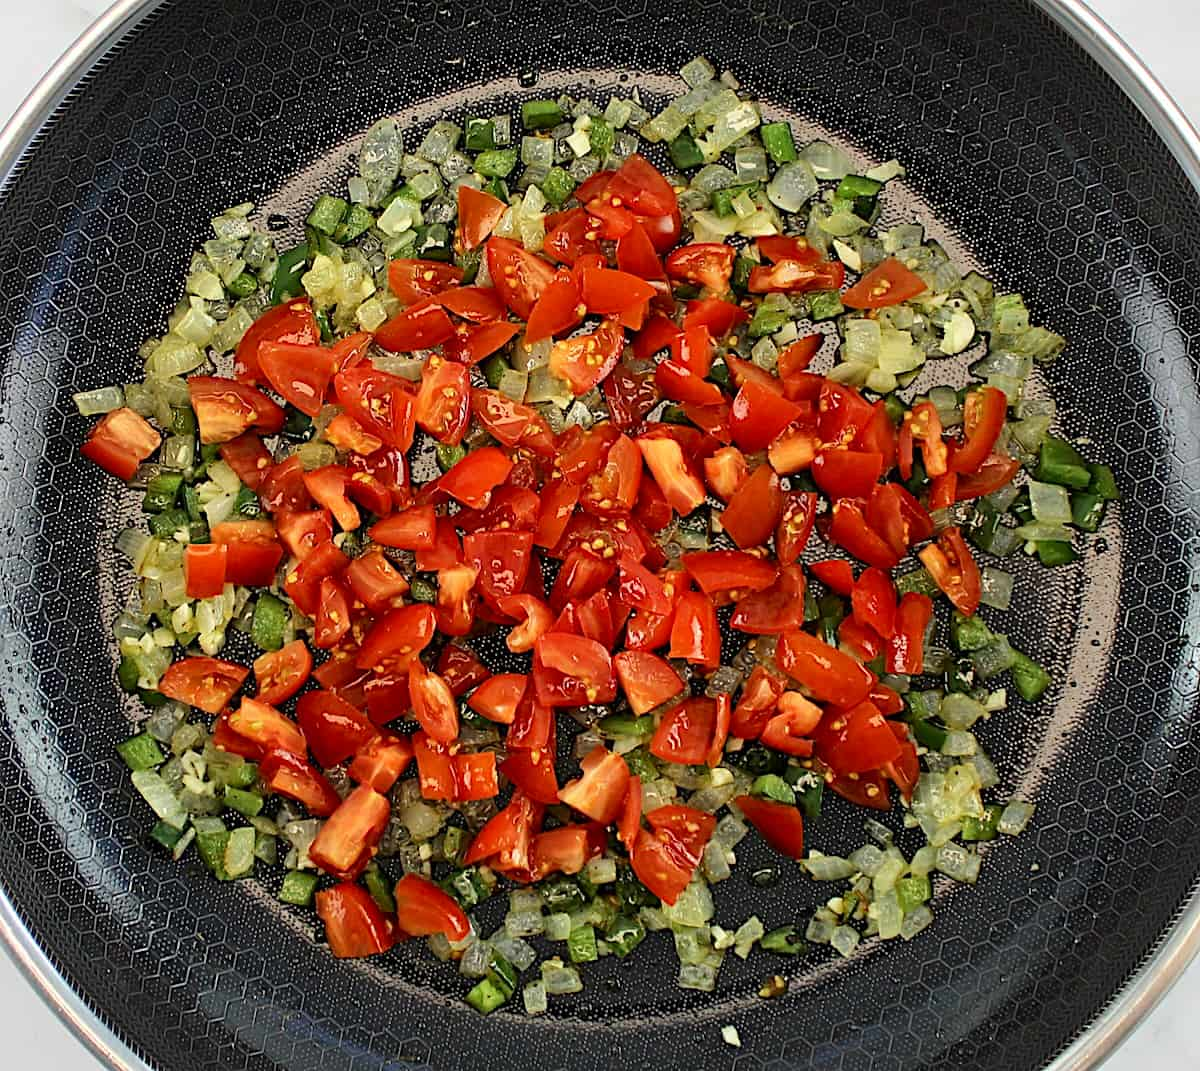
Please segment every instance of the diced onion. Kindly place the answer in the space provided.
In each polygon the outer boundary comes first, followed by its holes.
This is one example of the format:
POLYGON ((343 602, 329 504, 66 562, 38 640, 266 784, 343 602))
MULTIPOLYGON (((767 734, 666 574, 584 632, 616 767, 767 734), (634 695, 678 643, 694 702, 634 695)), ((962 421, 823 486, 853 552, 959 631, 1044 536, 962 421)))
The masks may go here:
POLYGON ((1059 485, 1030 480, 1027 486, 1031 510, 1037 521, 1055 524, 1066 524, 1071 522, 1072 514, 1069 496, 1065 488, 1059 485))
POLYGON ((112 385, 74 394, 73 399, 79 412, 83 416, 93 416, 103 414, 122 407, 125 403, 123 388, 118 385, 112 385))

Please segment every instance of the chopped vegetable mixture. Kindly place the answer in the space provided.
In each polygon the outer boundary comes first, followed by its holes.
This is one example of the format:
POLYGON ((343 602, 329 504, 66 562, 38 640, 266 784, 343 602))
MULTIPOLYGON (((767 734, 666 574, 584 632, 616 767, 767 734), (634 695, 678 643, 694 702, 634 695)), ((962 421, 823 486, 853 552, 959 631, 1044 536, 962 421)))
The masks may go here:
POLYGON ((764 999, 786 992, 784 962, 818 943, 849 957, 864 938, 911 939, 930 924, 938 880, 976 881, 983 843, 1026 828, 1032 804, 991 798, 999 778, 973 727, 1052 688, 1050 675, 978 614, 1008 609, 1014 581, 1001 560, 1023 551, 1051 567, 1071 562, 1118 492, 1111 471, 1052 433, 1056 409, 1028 378, 1066 342, 1032 322, 1021 297, 957 267, 918 222, 878 226, 886 184, 905 173, 895 161, 858 175, 835 145, 802 143, 702 58, 682 69, 686 90, 653 116, 638 98, 524 100, 518 113, 437 121, 418 143, 389 118, 366 133, 346 196, 320 196, 296 246, 280 250, 246 204, 215 218, 165 335, 144 345, 145 381, 78 394, 80 413, 98 416, 82 452, 141 493, 147 524, 118 535, 138 583, 116 626, 120 684, 149 707, 141 731, 116 748, 157 821, 149 836, 178 859, 192 850, 220 881, 261 877, 285 904, 316 908, 334 956, 377 956, 416 936, 462 972, 467 1002, 485 1014, 520 997, 531 1016, 584 985, 580 963, 634 953, 649 931, 671 930, 683 988, 713 990, 725 955, 763 955, 764 999), (784 902, 769 919, 717 917, 711 887, 728 880, 747 835, 834 891, 809 919, 784 902), (865 840, 847 859, 820 852, 822 807, 863 808, 865 840), (506 888, 510 907, 501 929, 481 934, 471 910, 506 888), (972 349, 972 381, 960 389, 937 384, 940 360, 972 349), (926 838, 910 859, 898 847, 886 816, 926 838))

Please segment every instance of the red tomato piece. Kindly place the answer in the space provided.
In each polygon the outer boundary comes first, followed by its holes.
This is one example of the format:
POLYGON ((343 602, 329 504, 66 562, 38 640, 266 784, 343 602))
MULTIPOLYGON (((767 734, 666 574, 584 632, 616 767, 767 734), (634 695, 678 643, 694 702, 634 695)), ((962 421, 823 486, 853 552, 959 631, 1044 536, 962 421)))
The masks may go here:
POLYGON ((434 531, 434 540, 431 547, 418 549, 416 553, 416 566, 419 571, 436 571, 450 566, 462 560, 461 544, 452 518, 438 516, 436 520, 434 531))
POLYGON ((803 859, 804 838, 803 819, 797 807, 774 801, 745 795, 737 797, 734 801, 747 820, 763 837, 771 847, 783 855, 796 860, 803 859))
POLYGON ((803 411, 798 405, 754 380, 748 380, 739 390, 732 404, 730 418, 730 429, 735 443, 746 452, 755 452, 766 448, 788 426, 803 416, 803 411))
POLYGON ((690 882, 716 824, 715 816, 681 805, 667 805, 647 813, 645 817, 652 831, 639 830, 631 854, 631 864, 639 880, 652 892, 667 904, 673 905, 690 882))
POLYGON ((798 692, 784 691, 777 699, 777 713, 770 717, 762 731, 761 740, 763 744, 786 754, 801 757, 811 756, 814 749, 813 741, 809 739, 820 723, 822 716, 822 709, 798 692))
POLYGON ((635 357, 641 360, 648 360, 658 353, 669 348, 673 348, 684 334, 675 323, 664 315, 657 314, 652 316, 634 338, 633 344, 635 357))
POLYGON ((748 467, 745 456, 737 447, 729 446, 718 450, 703 461, 705 481, 714 494, 727 502, 741 485, 748 475, 748 467))
POLYGON ((262 344, 269 342, 316 345, 320 336, 309 298, 302 298, 286 302, 267 310, 253 323, 240 340, 235 353, 234 375, 237 380, 252 386, 262 381, 262 374, 258 362, 258 353, 262 344))
POLYGON ((257 435, 248 433, 220 445, 220 456, 235 472, 243 483, 255 490, 259 488, 274 463, 271 455, 257 435))
POLYGON ((655 384, 664 396, 675 401, 704 405, 720 405, 724 397, 719 387, 687 367, 673 360, 668 360, 658 364, 655 370, 655 384))
POLYGON ((847 649, 862 661, 868 662, 879 655, 884 643, 875 631, 852 616, 847 616, 837 626, 838 645, 847 649))
POLYGON ((484 191, 462 184, 458 191, 458 221, 456 231, 456 248, 465 251, 474 249, 489 237, 507 210, 507 205, 498 198, 484 191))
POLYGON ((313 663, 312 656, 303 640, 297 639, 286 644, 277 651, 268 651, 259 656, 252 664, 257 685, 257 700, 265 704, 277 706, 296 694, 307 680, 312 671, 313 663))
POLYGON ((568 783, 559 791, 559 799, 594 821, 607 825, 614 821, 621 810, 630 778, 629 767, 621 756, 608 751, 600 744, 581 761, 582 772, 579 778, 568 783))
POLYGON ((457 902, 428 880, 416 874, 407 874, 397 883, 394 893, 398 923, 404 932, 413 936, 426 936, 441 932, 452 942, 462 941, 470 933, 470 924, 457 902))
POLYGON ((754 591, 761 590, 774 584, 778 573, 777 567, 767 559, 740 551, 717 550, 685 553, 681 560, 683 567, 705 593, 710 594, 715 592, 740 589, 754 591))
POLYGON ((393 293, 404 305, 411 305, 456 286, 462 281, 463 271, 455 265, 439 261, 414 259, 398 259, 390 262, 388 269, 389 284, 393 293))
POLYGON ((865 517, 867 525, 886 542, 898 559, 908 553, 910 547, 933 536, 933 523, 926 510, 901 484, 887 483, 873 489, 866 506, 865 517))
POLYGON ((338 809, 343 801, 327 778, 300 754, 282 750, 275 750, 263 755, 261 751, 247 757, 260 758, 259 776, 269 790, 300 802, 316 817, 328 817, 338 809))
POLYGON ((376 735, 357 753, 346 771, 355 782, 369 786, 375 791, 384 794, 390 791, 413 759, 414 755, 411 744, 406 738, 389 733, 376 735))
POLYGON ((769 465, 761 465, 749 475, 730 499, 725 510, 721 515, 721 526, 739 547, 745 549, 764 545, 775 532, 783 507, 784 501, 778 475, 769 465))
POLYGON ((844 707, 851 707, 865 699, 876 682, 875 675, 858 661, 801 630, 784 634, 777 650, 777 661, 783 671, 804 686, 818 700, 844 707))
POLYGON ((608 448, 603 464, 599 470, 588 477, 581 494, 581 504, 591 512, 604 516, 619 513, 628 513, 636 503, 641 482, 643 469, 641 453, 631 439, 622 434, 608 448))
POLYGON ((417 603, 389 611, 378 617, 364 638, 356 662, 360 669, 373 669, 379 672, 404 673, 432 638, 435 630, 435 613, 428 604, 417 603))
POLYGON ((614 656, 614 665, 622 690, 635 714, 639 716, 659 706, 683 692, 685 686, 678 674, 666 660, 650 652, 625 650, 614 656))
POLYGON ((329 465, 304 473, 305 485, 315 501, 330 512, 344 531, 351 531, 359 527, 360 517, 358 510, 348 497, 347 488, 350 476, 349 470, 341 466, 329 465))
POLYGON ((931 477, 943 476, 949 472, 949 450, 942 438, 943 429, 939 414, 931 402, 922 402, 905 414, 899 437, 899 454, 901 475, 906 481, 911 475, 912 441, 919 441, 927 475, 931 477))
POLYGON ((345 587, 341 582, 331 577, 325 577, 320 583, 318 608, 314 623, 313 642, 319 648, 328 649, 340 642, 350 629, 350 599, 345 587))
POLYGON ((955 501, 964 501, 987 495, 1009 484, 1019 470, 1021 464, 1018 460, 995 454, 986 458, 975 472, 959 475, 955 489, 955 501))
POLYGON ((409 590, 409 582, 387 559, 381 550, 374 548, 350 562, 345 571, 345 578, 355 598, 365 605, 374 615, 402 604, 403 597, 409 590))
MULTIPOLYGON (((574 265, 581 256, 602 254, 599 221, 592 219, 583 208, 576 208, 569 211, 548 216, 546 222, 546 234, 543 244, 544 252, 557 262, 574 265)), ((576 191, 576 195, 584 205, 592 198, 581 195, 588 183, 584 182, 576 191)))
MULTIPOLYGON (((217 377, 192 375, 187 380, 190 399, 198 423, 201 442, 207 444, 227 442, 252 429, 269 435, 277 433, 282 427, 285 417, 283 409, 259 390, 236 381, 217 377)), ((116 427, 119 419, 122 427, 130 421, 120 414, 133 411, 114 410, 93 431, 93 436, 99 435, 99 429, 116 427)), ((158 445, 156 432, 154 446, 158 445)))
POLYGON ((448 636, 466 636, 474 625, 476 600, 473 590, 478 573, 470 564, 459 563, 438 571, 438 589, 436 607, 437 627, 448 636))
POLYGON ((825 337, 821 332, 799 339, 780 352, 777 361, 778 375, 783 382, 794 380, 806 371, 824 342, 825 337))
POLYGON ((553 612, 543 601, 535 596, 523 593, 502 597, 496 600, 497 608, 504 614, 517 620, 518 624, 510 630, 506 639, 506 645, 513 653, 522 653, 533 649, 540 637, 550 630, 554 619, 553 612))
POLYGON ((739 599, 731 621, 732 628, 756 635, 778 634, 802 627, 804 617, 805 582, 802 570, 796 564, 782 567, 774 583, 764 590, 745 595, 739 599))
POLYGON ((867 563, 889 571, 899 563, 901 556, 879 535, 867 525, 861 504, 850 499, 840 499, 832 505, 832 521, 827 534, 829 541, 867 563))
POLYGON ((467 429, 470 414, 471 394, 469 371, 465 366, 456 362, 441 360, 433 356, 427 363, 415 404, 415 420, 422 428, 442 444, 455 445, 461 441, 467 429))
POLYGON ((547 261, 526 250, 521 243, 507 238, 492 237, 487 241, 486 253, 490 279, 509 309, 522 320, 528 320, 537 301, 554 277, 554 269, 547 261))
POLYGON ((258 748, 261 754, 273 751, 284 751, 303 756, 308 752, 305 737, 298 725, 273 707, 254 699, 244 696, 239 706, 229 714, 228 725, 231 730, 258 748))
POLYGON ((681 515, 689 514, 704 501, 706 496, 705 490, 693 467, 684 454, 679 442, 665 435, 642 435, 635 440, 651 473, 671 508, 681 515))
POLYGON ((418 780, 423 799, 449 801, 454 799, 456 787, 451 753, 447 746, 429 738, 425 731, 416 731, 411 740, 417 767, 418 780))
POLYGON ((332 517, 327 508, 302 512, 280 511, 276 514, 277 531, 289 553, 299 561, 303 562, 313 551, 331 541, 333 534, 332 517))
POLYGON ((336 358, 332 350, 316 345, 298 345, 293 343, 265 342, 259 347, 257 355, 260 371, 272 388, 288 402, 311 417, 315 417, 322 407, 329 385, 336 370, 336 358))
POLYGON ((554 755, 551 749, 522 749, 511 750, 500 766, 501 772, 512 781, 520 794, 539 804, 551 805, 559 803, 559 788, 556 776, 554 755))
POLYGON ((833 499, 844 497, 865 498, 870 495, 883 470, 883 458, 881 454, 864 452, 841 448, 819 450, 812 464, 812 475, 819 488, 833 499))
POLYGON ((392 352, 406 352, 432 348, 448 340, 454 333, 454 324, 441 306, 431 301, 427 300, 410 306, 390 319, 375 332, 375 339, 378 345, 392 352))
POLYGON ((322 767, 329 767, 342 763, 354 755, 377 735, 375 728, 366 715, 331 691, 317 690, 305 693, 297 703, 296 712, 297 721, 311 751, 322 767))
POLYGON ((368 531, 371 540, 385 546, 413 550, 434 548, 437 517, 433 506, 414 506, 375 523, 368 531))
POLYGON ((455 697, 461 697, 488 679, 491 674, 474 653, 467 647, 452 643, 446 645, 439 656, 436 665, 437 672, 445 679, 455 697))
POLYGON ((267 469, 258 488, 260 501, 265 509, 273 513, 280 510, 302 511, 312 506, 312 500, 303 482, 304 466, 299 456, 293 455, 267 469))
POLYGON ((760 252, 771 263, 788 260, 812 264, 820 263, 821 253, 808 242, 807 238, 800 236, 777 236, 764 236, 757 239, 757 245, 760 252))
POLYGON ((683 322, 684 331, 702 327, 708 330, 711 337, 715 339, 725 339, 735 328, 749 319, 749 313, 734 303, 718 298, 711 297, 688 302, 683 322))
POLYGON ((648 746, 648 750, 657 757, 669 762, 691 765, 706 764, 716 728, 716 701, 706 697, 695 697, 683 701, 664 714, 648 746))
POLYGON ((352 368, 339 372, 333 381, 336 400, 358 424, 390 446, 402 451, 408 450, 413 441, 415 400, 410 384, 399 377, 376 370, 371 364, 365 362, 352 368))
POLYGON ((455 785, 454 800, 460 802, 489 799, 497 795, 499 789, 497 775, 496 756, 494 752, 479 752, 477 753, 457 753, 452 758, 452 768, 455 785))
POLYGON ((954 451, 950 459, 950 466, 953 471, 962 474, 974 473, 991 456, 992 450, 1004 426, 1007 410, 1007 398, 1003 391, 991 386, 982 386, 968 393, 963 408, 963 421, 964 441, 954 451))
POLYGON ((879 638, 886 639, 892 636, 895 626, 897 603, 896 591, 889 575, 877 567, 872 566, 864 570, 855 582, 851 595, 851 605, 854 618, 864 625, 872 629, 879 638))
POLYGON ((326 577, 341 572, 350 560, 331 542, 327 541, 315 548, 286 575, 284 588, 303 613, 314 617, 319 606, 321 581, 326 577))
POLYGON ((715 669, 720 663, 720 630, 714 605, 710 597, 702 592, 686 591, 679 597, 670 631, 670 658, 681 658, 709 669, 715 669))
POLYGON ((584 267, 581 273, 581 289, 582 299, 590 314, 605 316, 614 316, 625 326, 635 330, 641 327, 650 301, 654 298, 657 292, 654 287, 638 276, 627 272, 600 267, 584 267))
POLYGON ((474 390, 471 397, 471 409, 489 433, 506 446, 524 446, 538 454, 549 455, 555 452, 554 437, 544 419, 535 409, 512 401, 497 391, 485 390, 474 390))
POLYGON ((939 536, 936 544, 929 544, 920 551, 918 556, 938 586, 963 615, 972 616, 979 607, 981 591, 980 571, 958 527, 952 526, 944 530, 939 536))
POLYGON ((445 309, 466 320, 476 323, 486 323, 503 320, 506 315, 506 309, 500 295, 493 287, 471 286, 454 287, 434 296, 434 301, 445 309))
POLYGON ((457 705, 448 684, 440 675, 425 668, 418 657, 412 661, 409 671, 410 695, 414 716, 428 736, 435 741, 448 744, 457 738, 459 729, 457 705))
POLYGON ((776 709, 778 701, 784 690, 784 682, 762 664, 755 666, 747 680, 732 714, 730 734, 741 739, 757 739, 762 733, 776 709))
POLYGON ((618 267, 621 272, 631 274, 644 280, 666 280, 666 275, 657 251, 641 223, 634 223, 629 232, 621 237, 617 242, 616 257, 618 267))
POLYGON ((492 818, 474 837, 464 857, 464 864, 469 866, 479 862, 490 861, 493 867, 502 871, 529 871, 533 829, 541 823, 542 808, 519 790, 514 793, 509 805, 492 818))
POLYGON ((507 479, 513 467, 510 459, 496 447, 485 446, 472 451, 447 471, 439 480, 439 487, 463 504, 476 509, 484 509, 488 504, 492 490, 507 479))
POLYGON ((875 309, 897 304, 923 293, 927 288, 923 280, 894 257, 890 257, 866 274, 842 295, 842 302, 846 307, 858 309, 875 309))
POLYGON ((483 682, 467 700, 467 705, 475 712, 492 721, 502 724, 512 724, 515 717, 517 708, 525 694, 528 684, 528 677, 524 674, 498 674, 483 682))
POLYGON ((217 714, 223 710, 244 682, 249 672, 246 668, 235 663, 208 657, 196 656, 182 659, 171 664, 159 679, 158 691, 169 698, 188 705, 195 706, 211 714, 217 714))
POLYGON ((578 874, 590 859, 602 853, 606 844, 602 829, 595 825, 568 825, 553 830, 540 833, 533 838, 531 850, 531 873, 534 880, 540 880, 551 873, 578 874))
POLYGON ((658 615, 670 613, 673 607, 673 598, 667 591, 664 582, 639 563, 627 558, 621 561, 618 585, 618 596, 627 606, 658 615))
POLYGON ((504 321, 474 325, 462 324, 457 326, 454 333, 442 346, 442 353, 445 358, 468 366, 478 363, 507 345, 520 331, 520 325, 504 321))
POLYGON ((524 586, 529 569, 532 553, 533 533, 507 530, 469 533, 463 540, 463 556, 478 572, 478 587, 484 598, 493 603, 502 598, 520 593, 524 586))
POLYGON ((382 440, 366 430, 347 414, 343 411, 329 423, 325 430, 324 438, 342 452, 367 456, 382 448, 384 444, 382 440))
POLYGON ((581 322, 586 311, 582 301, 579 284, 570 272, 560 270, 545 288, 531 312, 525 334, 525 340, 528 345, 567 332, 581 322))
POLYGON ((735 254, 733 247, 722 243, 692 243, 678 248, 667 257, 665 263, 666 270, 671 279, 696 285, 713 294, 722 294, 728 292, 735 254))
POLYGON ((624 345, 624 335, 620 324, 615 319, 605 319, 595 332, 585 335, 575 336, 555 343, 550 352, 550 371, 557 377, 566 381, 575 395, 582 395, 595 386, 611 372, 620 358, 624 345))
POLYGON ((894 631, 889 640, 886 652, 886 668, 889 673, 916 675, 923 672, 925 634, 933 614, 932 600, 926 595, 910 592, 901 597, 896 611, 894 631))
POLYGON ((226 575, 227 548, 222 544, 191 544, 185 548, 183 564, 186 583, 186 593, 189 598, 197 599, 218 596, 223 592, 226 575))
POLYGON ((838 774, 862 773, 878 769, 900 756, 901 748, 888 723, 872 702, 864 700, 847 709, 829 711, 818 729, 816 744, 817 756, 838 774))
POLYGON ((636 372, 620 360, 602 383, 602 388, 612 421, 621 431, 628 432, 638 429, 646 415, 657 403, 661 396, 655 383, 653 373, 649 371, 636 372))
POLYGON ((839 290, 845 280, 845 270, 840 261, 826 261, 811 263, 790 259, 782 259, 770 266, 760 265, 751 269, 747 287, 751 293, 769 293, 774 292, 799 293, 817 290, 839 290))
POLYGON ((599 643, 586 637, 557 632, 548 632, 539 638, 535 647, 534 678, 538 701, 548 707, 611 702, 616 693, 616 680, 609 652, 599 643))
POLYGON ((361 958, 386 952, 395 944, 395 937, 392 925, 366 890, 351 882, 344 882, 334 887, 318 891, 315 897, 316 910, 325 927, 326 937, 333 955, 338 958, 361 958))
POLYGON ((642 154, 634 153, 626 159, 603 187, 605 195, 617 198, 637 214, 657 217, 669 215, 676 210, 678 202, 673 187, 654 166, 642 154))
POLYGON ((814 575, 830 590, 846 597, 851 595, 854 587, 855 577, 851 563, 843 559, 830 559, 812 563, 809 567, 814 575))

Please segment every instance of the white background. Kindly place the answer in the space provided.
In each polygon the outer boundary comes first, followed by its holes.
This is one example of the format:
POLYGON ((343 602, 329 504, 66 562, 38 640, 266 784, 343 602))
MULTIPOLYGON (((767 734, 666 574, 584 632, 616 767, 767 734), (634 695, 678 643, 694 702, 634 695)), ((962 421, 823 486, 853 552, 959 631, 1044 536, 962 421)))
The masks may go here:
MULTIPOLYGON (((1200 121, 1200 78, 1196 64, 1197 32, 1200 28, 1200 6, 1173 0, 1093 0, 1093 6, 1124 36, 1198 125, 1200 121)), ((104 0, 0 0, 0 41, 8 42, 4 64, 0 64, 0 120, 10 114, 61 52, 107 4, 104 0)), ((6 958, 0 956, 0 1037, 4 1037, 7 1066, 89 1070, 99 1066, 47 1009, 6 958)), ((1196 1065, 1192 1046, 1200 1039, 1193 1015, 1200 997, 1200 966, 1198 962, 1106 1066, 1105 1071, 1139 1071, 1148 1065, 1171 1069, 1196 1065)))

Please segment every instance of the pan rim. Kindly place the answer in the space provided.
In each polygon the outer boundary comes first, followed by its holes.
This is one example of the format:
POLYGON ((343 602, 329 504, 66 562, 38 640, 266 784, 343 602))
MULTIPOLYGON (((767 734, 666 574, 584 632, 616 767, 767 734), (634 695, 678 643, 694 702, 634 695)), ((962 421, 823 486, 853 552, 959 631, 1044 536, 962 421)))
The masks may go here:
MULTIPOLYGON (((1137 107, 1179 165, 1194 189, 1200 194, 1200 135, 1161 83, 1119 35, 1082 0, 1026 0, 1060 26, 1102 69, 1137 107)), ((1126 983, 1112 1002, 1046 1066, 1045 1071, 1092 1071, 1108 1058, 1167 994, 1200 951, 1200 891, 1195 889, 1156 949, 1126 983)), ((107 50, 167 0, 116 0, 66 51, 37 84, 0 132, 0 189, 38 131, 107 50)), ((60 973, 18 913, 6 890, 0 885, 0 942, 16 967, 60 1021, 105 1066, 115 1071, 154 1071, 153 1067, 113 1030, 60 973)))

